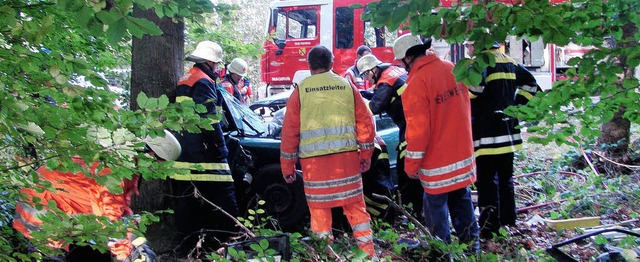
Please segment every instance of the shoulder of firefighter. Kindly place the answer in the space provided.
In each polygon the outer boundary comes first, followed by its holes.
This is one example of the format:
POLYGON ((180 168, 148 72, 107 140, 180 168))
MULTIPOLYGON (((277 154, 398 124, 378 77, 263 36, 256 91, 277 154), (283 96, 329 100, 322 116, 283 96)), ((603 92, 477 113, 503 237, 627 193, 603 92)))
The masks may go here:
MULTIPOLYGON (((361 149, 373 149, 373 134, 370 141, 362 142, 357 138, 356 125, 356 106, 354 96, 354 89, 347 83, 345 79, 331 72, 309 76, 302 81, 298 89, 298 95, 300 103, 299 117, 300 121, 299 152, 281 152, 281 159, 306 158, 356 150, 361 149), (326 105, 327 101, 331 101, 332 105, 326 105)), ((366 111, 363 101, 358 100, 362 105, 366 111)))

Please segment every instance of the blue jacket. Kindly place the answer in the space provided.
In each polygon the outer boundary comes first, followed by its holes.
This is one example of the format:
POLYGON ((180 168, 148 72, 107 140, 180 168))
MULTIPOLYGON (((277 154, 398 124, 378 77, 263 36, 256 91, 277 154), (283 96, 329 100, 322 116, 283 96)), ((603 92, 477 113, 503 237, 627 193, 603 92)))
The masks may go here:
POLYGON ((198 181, 233 182, 231 172, 227 163, 228 150, 226 146, 220 122, 223 117, 221 108, 223 100, 222 95, 216 87, 215 80, 218 76, 206 68, 197 64, 186 73, 178 83, 176 89, 176 102, 180 102, 186 100, 191 100, 206 107, 207 111, 199 115, 205 118, 215 118, 212 121, 213 130, 200 129, 200 133, 191 133, 184 130, 177 136, 182 148, 182 152, 176 163, 176 167, 191 169, 191 175, 177 175, 170 177, 177 180, 198 181))

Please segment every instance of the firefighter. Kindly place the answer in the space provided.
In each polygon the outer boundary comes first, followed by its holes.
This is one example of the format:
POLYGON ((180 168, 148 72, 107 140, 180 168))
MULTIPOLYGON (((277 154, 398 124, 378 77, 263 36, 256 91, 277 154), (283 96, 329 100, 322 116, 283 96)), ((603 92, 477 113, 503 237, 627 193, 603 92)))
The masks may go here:
POLYGON ((362 45, 357 48, 356 53, 356 59, 353 66, 349 67, 345 73, 344 78, 348 81, 350 85, 358 90, 368 90, 370 87, 372 82, 368 82, 363 79, 357 65, 358 60, 363 56, 371 54, 371 50, 368 46, 362 45))
MULTIPOLYGON (((59 210, 69 215, 88 214, 106 217, 112 221, 121 219, 134 214, 129 206, 131 194, 137 190, 138 176, 134 175, 131 180, 125 179, 120 185, 124 191, 121 195, 109 192, 106 186, 100 185, 94 178, 85 176, 82 172, 74 173, 70 171, 66 172, 48 170, 44 165, 36 170, 42 180, 48 181, 56 192, 43 189, 24 188, 19 191, 28 198, 17 202, 13 226, 18 231, 28 238, 31 238, 31 233, 37 230, 43 230, 39 227, 44 223, 37 217, 50 211, 36 208, 40 204, 47 206, 47 202, 53 202, 59 210)), ((108 244, 111 254, 100 252, 89 246, 64 245, 63 243, 54 239, 50 239, 49 246, 65 249, 65 261, 112 261, 112 255, 119 261, 156 261, 156 255, 148 248, 145 238, 129 235, 127 239, 113 239, 108 244)), ((146 152, 155 157, 160 161, 177 159, 181 151, 180 145, 174 136, 169 132, 165 131, 165 137, 147 138, 146 152)), ((89 167, 81 158, 76 156, 72 158, 75 163, 90 170, 92 176, 103 176, 112 173, 109 168, 99 169, 100 162, 95 162, 89 167)))
MULTIPOLYGON (((531 73, 525 68, 499 50, 500 44, 496 42, 490 49, 482 51, 495 57, 496 66, 486 68, 483 73, 483 79, 478 87, 470 87, 474 150, 476 156, 478 179, 475 184, 478 192, 478 204, 480 211, 479 223, 481 227, 480 238, 489 239, 499 232, 501 226, 516 225, 516 209, 513 178, 513 170, 514 152, 522 148, 522 138, 518 126, 518 120, 504 114, 505 108, 513 105, 526 103, 540 89, 531 73)), ((464 44, 470 55, 475 52, 474 42, 465 40, 464 44)))
POLYGON ((408 178, 404 170, 404 161, 406 145, 405 137, 406 123, 402 106, 402 95, 406 87, 407 72, 402 67, 380 62, 374 55, 370 54, 364 56, 357 61, 358 69, 362 74, 363 78, 375 86, 373 95, 370 96, 370 100, 368 105, 373 114, 379 114, 386 112, 392 119, 399 129, 399 143, 397 151, 398 188, 400 195, 401 203, 405 205, 410 204, 412 208, 414 215, 420 219, 422 215, 422 186, 418 180, 408 178))
POLYGON ((403 107, 407 123, 406 140, 407 144, 405 160, 405 170, 408 176, 420 180, 424 189, 423 210, 425 226, 436 236, 447 243, 451 242, 449 219, 449 213, 460 242, 469 244, 474 252, 480 248, 477 236, 478 229, 469 187, 476 179, 472 138, 470 105, 467 88, 461 83, 457 83, 452 73, 453 63, 441 60, 433 50, 427 51, 432 43, 430 38, 424 44, 418 36, 407 34, 400 37, 394 42, 393 49, 395 57, 403 63, 409 71, 406 90, 403 94, 403 107))
POLYGON ((201 117, 211 119, 212 129, 201 128, 200 132, 194 133, 183 130, 178 136, 183 152, 175 163, 176 167, 190 169, 190 174, 179 174, 171 176, 173 187, 176 192, 175 220, 178 231, 185 237, 185 241, 177 250, 178 255, 186 255, 197 245, 199 238, 206 235, 204 248, 217 248, 218 242, 217 238, 224 242, 235 229, 233 220, 224 214, 225 212, 235 218, 238 214, 235 193, 234 182, 227 159, 228 151, 222 131, 221 121, 224 117, 222 110, 223 97, 220 89, 216 88, 216 80, 218 76, 214 73, 218 67, 222 63, 223 51, 217 43, 210 41, 201 41, 186 59, 196 64, 180 79, 175 90, 175 102, 192 101, 196 104, 204 105, 206 112, 202 113, 201 117), (206 230, 228 231, 228 233, 210 234, 206 230), (224 211, 217 210, 207 203, 204 199, 212 202, 224 211))
POLYGON ((235 58, 226 68, 227 73, 221 81, 220 85, 242 103, 246 103, 251 96, 252 92, 250 86, 250 82, 248 78, 246 78, 248 67, 247 62, 240 58, 235 58))
POLYGON ((352 228, 358 247, 372 258, 376 257, 370 224, 370 217, 366 210, 363 194, 361 173, 366 172, 370 167, 374 146, 375 128, 373 119, 358 91, 350 86, 345 79, 331 71, 333 63, 333 56, 330 50, 323 46, 316 46, 308 52, 308 63, 312 74, 302 81, 287 101, 287 110, 282 131, 281 155, 280 159, 283 176, 286 182, 292 183, 296 180, 295 167, 298 157, 302 168, 305 193, 311 216, 311 230, 320 238, 332 239, 332 226, 331 207, 342 207, 352 228))

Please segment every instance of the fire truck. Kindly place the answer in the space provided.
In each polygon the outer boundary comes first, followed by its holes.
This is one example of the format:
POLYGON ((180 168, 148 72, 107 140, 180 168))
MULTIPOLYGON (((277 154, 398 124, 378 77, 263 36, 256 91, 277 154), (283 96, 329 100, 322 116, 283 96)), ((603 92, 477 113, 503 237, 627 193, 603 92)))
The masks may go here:
MULTIPOLYGON (((343 75, 350 66, 354 65, 357 46, 366 45, 372 49, 372 53, 382 61, 391 62, 393 58, 392 45, 397 37, 408 32, 400 30, 392 31, 371 26, 369 21, 362 21, 361 16, 365 9, 351 9, 350 5, 359 4, 364 6, 374 0, 281 0, 270 3, 271 11, 267 29, 268 37, 263 46, 265 52, 261 58, 261 80, 267 84, 267 96, 277 93, 290 88, 295 71, 308 69, 307 60, 307 52, 316 45, 321 44, 331 49, 335 57, 333 69, 336 73, 343 75)), ((562 73, 569 67, 565 64, 569 58, 586 53, 591 48, 574 45, 559 47, 552 44, 545 44, 542 40, 534 41, 509 37, 502 46, 503 50, 516 61, 527 67, 536 77, 540 86, 544 89, 550 89, 554 81, 565 79, 562 73)), ((435 41, 432 45, 442 58, 455 62, 464 56, 464 48, 459 44, 448 44, 442 41, 435 41)), ((440 0, 441 7, 450 7, 458 1, 454 0, 440 0)), ((568 0, 552 0, 551 3, 560 3, 568 0)), ((505 1, 512 4, 512 0, 505 1)))

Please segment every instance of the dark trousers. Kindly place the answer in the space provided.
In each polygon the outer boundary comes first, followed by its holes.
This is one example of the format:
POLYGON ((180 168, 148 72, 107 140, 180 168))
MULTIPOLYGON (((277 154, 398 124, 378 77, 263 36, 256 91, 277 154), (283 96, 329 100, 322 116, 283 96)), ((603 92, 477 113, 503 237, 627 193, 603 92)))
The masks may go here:
POLYGON ((491 238, 493 233, 498 233, 500 227, 506 225, 515 225, 516 219, 516 209, 513 178, 513 167, 514 153, 509 153, 505 154, 480 156, 476 158, 477 172, 477 180, 475 184, 478 192, 478 205, 480 210, 479 225, 481 229, 479 234, 483 238, 491 238))
POLYGON ((470 251, 475 252, 479 251, 478 232, 478 226, 475 215, 469 187, 464 188, 441 194, 430 194, 424 193, 424 221, 425 225, 433 235, 439 238, 446 243, 452 243, 449 221, 449 216, 451 216, 451 221, 461 243, 465 243, 470 245, 470 251))
POLYGON ((398 189, 400 196, 401 201, 403 206, 411 204, 412 206, 412 214, 420 221, 422 218, 423 202, 423 198, 424 190, 419 179, 415 179, 409 178, 404 170, 404 157, 400 158, 398 155, 397 166, 396 170, 398 178, 398 189))
POLYGON ((185 240, 180 246, 178 253, 186 252, 194 248, 201 235, 205 235, 204 247, 213 250, 219 247, 221 242, 225 242, 229 236, 233 235, 238 231, 233 220, 202 199, 202 197, 206 199, 221 208, 235 218, 238 214, 233 183, 229 182, 174 181, 173 182, 174 190, 177 194, 174 212, 176 227, 185 240), (194 197, 194 186, 202 196, 198 198, 194 197))

